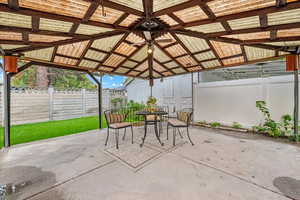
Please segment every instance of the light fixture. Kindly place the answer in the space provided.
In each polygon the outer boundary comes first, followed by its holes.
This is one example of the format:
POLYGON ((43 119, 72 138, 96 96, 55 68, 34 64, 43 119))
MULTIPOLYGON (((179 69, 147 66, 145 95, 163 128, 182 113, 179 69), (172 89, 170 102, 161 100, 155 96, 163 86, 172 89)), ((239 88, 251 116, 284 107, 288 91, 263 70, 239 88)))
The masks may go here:
POLYGON ((153 52, 153 50, 151 46, 149 44, 148 48, 147 52, 149 53, 147 54, 152 54, 153 52))

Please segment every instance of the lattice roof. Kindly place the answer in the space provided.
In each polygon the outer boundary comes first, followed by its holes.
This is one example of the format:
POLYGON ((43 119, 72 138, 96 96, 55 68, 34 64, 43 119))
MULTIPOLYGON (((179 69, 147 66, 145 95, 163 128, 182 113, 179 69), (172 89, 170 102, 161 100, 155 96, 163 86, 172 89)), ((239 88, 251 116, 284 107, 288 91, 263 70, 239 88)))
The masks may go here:
POLYGON ((100 72, 149 79, 158 78, 198 71, 229 67, 273 59, 291 53, 300 53, 300 0, 294 0, 46 0, 0 0, 0 46, 6 54, 19 56, 23 60, 32 64, 69 69, 93 72, 100 72), (153 53, 149 54, 144 40, 150 41, 144 33, 143 23, 153 21, 157 23, 160 27, 150 28, 153 53), (170 41, 163 43, 158 42, 166 39, 170 41))

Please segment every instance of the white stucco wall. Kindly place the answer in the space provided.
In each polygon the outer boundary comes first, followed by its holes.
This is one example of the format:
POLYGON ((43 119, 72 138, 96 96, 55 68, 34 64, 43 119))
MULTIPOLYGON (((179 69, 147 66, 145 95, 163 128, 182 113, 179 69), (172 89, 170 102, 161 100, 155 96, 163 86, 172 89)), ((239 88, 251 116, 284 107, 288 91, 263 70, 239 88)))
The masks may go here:
POLYGON ((246 127, 250 127, 263 121, 263 117, 254 104, 258 100, 265 100, 274 120, 279 120, 283 114, 293 114, 293 76, 281 76, 279 77, 260 78, 239 80, 202 83, 196 84, 194 86, 194 120, 197 121, 205 120, 209 122, 216 121, 230 125, 234 122, 238 122, 246 127))

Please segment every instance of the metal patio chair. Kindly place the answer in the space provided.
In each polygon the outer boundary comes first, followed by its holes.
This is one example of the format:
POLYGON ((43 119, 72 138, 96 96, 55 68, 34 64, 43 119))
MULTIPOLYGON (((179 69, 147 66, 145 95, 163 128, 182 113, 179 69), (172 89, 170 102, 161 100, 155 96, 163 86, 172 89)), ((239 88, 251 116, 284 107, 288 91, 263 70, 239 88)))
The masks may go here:
POLYGON ((191 139, 189 133, 189 127, 191 120, 192 112, 190 111, 181 111, 177 112, 177 117, 175 118, 169 118, 167 124, 167 141, 168 139, 168 134, 169 126, 173 127, 173 146, 175 146, 176 141, 176 131, 178 130, 179 135, 180 135, 182 139, 183 137, 180 131, 180 128, 186 128, 187 132, 187 135, 189 140, 192 145, 194 145, 194 144, 191 139))
POLYGON ((126 128, 130 127, 131 129, 131 142, 133 145, 133 127, 132 123, 128 122, 125 122, 126 116, 127 118, 128 113, 118 113, 119 110, 108 110, 104 112, 107 124, 107 135, 105 143, 105 147, 106 146, 109 138, 109 131, 110 129, 114 129, 115 130, 116 146, 117 150, 119 147, 119 131, 120 129, 124 129, 124 134, 122 139, 125 140, 126 134, 126 128))

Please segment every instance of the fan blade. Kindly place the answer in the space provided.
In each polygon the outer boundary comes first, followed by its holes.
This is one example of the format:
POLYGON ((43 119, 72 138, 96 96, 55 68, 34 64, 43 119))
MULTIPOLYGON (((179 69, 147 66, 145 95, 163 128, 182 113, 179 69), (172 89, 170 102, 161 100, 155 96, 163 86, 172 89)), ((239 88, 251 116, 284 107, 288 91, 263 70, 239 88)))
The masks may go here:
POLYGON ((146 31, 142 32, 144 33, 145 37, 148 41, 151 40, 152 40, 151 33, 152 32, 146 31))
POLYGON ((169 39, 157 39, 156 42, 163 43, 170 43, 174 41, 175 40, 169 39))

